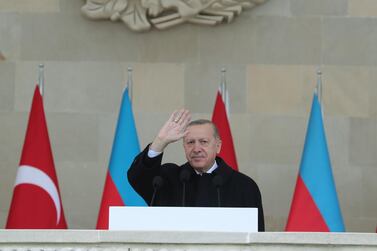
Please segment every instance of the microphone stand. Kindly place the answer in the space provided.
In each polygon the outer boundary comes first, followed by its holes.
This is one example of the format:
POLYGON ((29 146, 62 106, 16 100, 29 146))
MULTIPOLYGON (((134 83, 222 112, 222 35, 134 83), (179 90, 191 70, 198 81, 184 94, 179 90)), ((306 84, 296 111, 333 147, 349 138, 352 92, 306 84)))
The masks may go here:
POLYGON ((218 207, 221 207, 221 198, 220 189, 223 184, 223 179, 221 175, 216 175, 213 179, 212 181, 214 186, 216 187, 217 193, 217 197, 218 207))
POLYGON ((221 203, 220 192, 220 187, 217 187, 217 193, 218 207, 221 207, 221 203))
POLYGON ((150 206, 153 206, 155 201, 155 197, 157 192, 157 189, 154 189, 154 190, 151 201, 150 206))
POLYGON ((182 197, 182 207, 183 207, 187 206, 185 205, 186 199, 186 182, 183 182, 183 190, 182 194, 183 192, 182 197))
POLYGON ((161 176, 157 176, 153 178, 152 184, 154 189, 151 200, 150 205, 151 206, 153 206, 154 205, 157 192, 158 189, 162 187, 163 183, 163 178, 161 176))
POLYGON ((182 195, 182 207, 185 207, 186 205, 186 183, 190 180, 191 176, 190 170, 184 169, 180 172, 179 178, 182 183, 182 190, 183 188, 182 195))

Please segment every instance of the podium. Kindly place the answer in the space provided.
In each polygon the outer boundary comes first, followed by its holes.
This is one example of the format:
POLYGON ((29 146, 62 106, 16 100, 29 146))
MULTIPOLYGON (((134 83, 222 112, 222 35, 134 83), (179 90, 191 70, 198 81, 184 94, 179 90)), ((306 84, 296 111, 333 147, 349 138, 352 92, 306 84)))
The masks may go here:
POLYGON ((144 231, 182 231, 205 232, 258 232, 258 208, 221 208, 199 207, 110 207, 109 212, 109 230, 144 231))

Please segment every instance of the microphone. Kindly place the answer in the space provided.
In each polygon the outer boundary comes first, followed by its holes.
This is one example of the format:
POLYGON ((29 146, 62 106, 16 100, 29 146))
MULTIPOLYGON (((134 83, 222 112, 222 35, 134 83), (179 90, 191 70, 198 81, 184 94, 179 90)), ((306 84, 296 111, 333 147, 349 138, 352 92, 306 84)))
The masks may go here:
POLYGON ((221 175, 217 174, 212 180, 213 185, 216 187, 217 193, 217 197, 218 207, 221 207, 221 203, 220 188, 223 184, 223 177, 221 175))
POLYGON ((180 181, 183 185, 182 198, 182 207, 185 207, 186 201, 186 183, 190 180, 191 176, 191 172, 187 169, 182 169, 182 170, 179 177, 180 181))
POLYGON ((164 181, 162 177, 160 176, 156 176, 153 178, 152 185, 154 190, 153 191, 152 200, 151 198, 150 206, 153 206, 155 202, 156 192, 157 194, 158 189, 160 189, 163 185, 164 181))

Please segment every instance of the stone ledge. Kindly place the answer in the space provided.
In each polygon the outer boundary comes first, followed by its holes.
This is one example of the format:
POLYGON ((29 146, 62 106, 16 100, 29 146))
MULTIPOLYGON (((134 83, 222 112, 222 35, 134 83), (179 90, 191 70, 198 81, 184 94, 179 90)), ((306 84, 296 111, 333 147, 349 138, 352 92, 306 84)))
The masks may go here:
POLYGON ((59 246, 71 245, 93 244, 97 245, 103 243, 107 245, 111 243, 118 245, 121 244, 134 244, 138 243, 147 244, 206 244, 213 245, 217 244, 260 245, 276 246, 283 245, 335 246, 354 246, 377 247, 377 235, 373 233, 297 233, 291 232, 287 233, 283 232, 247 233, 209 232, 161 232, 129 231, 81 230, 0 230, 0 247, 10 244, 18 244, 23 247, 26 244, 36 244, 40 243, 49 244, 53 244, 59 246))

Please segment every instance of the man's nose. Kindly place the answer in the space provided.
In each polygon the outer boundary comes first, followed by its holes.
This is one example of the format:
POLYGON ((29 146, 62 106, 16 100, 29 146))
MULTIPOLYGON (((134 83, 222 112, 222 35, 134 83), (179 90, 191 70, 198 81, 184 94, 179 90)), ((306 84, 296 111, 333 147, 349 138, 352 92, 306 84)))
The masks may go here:
POLYGON ((193 151, 196 152, 196 153, 201 151, 201 147, 199 142, 196 142, 194 145, 193 151))

